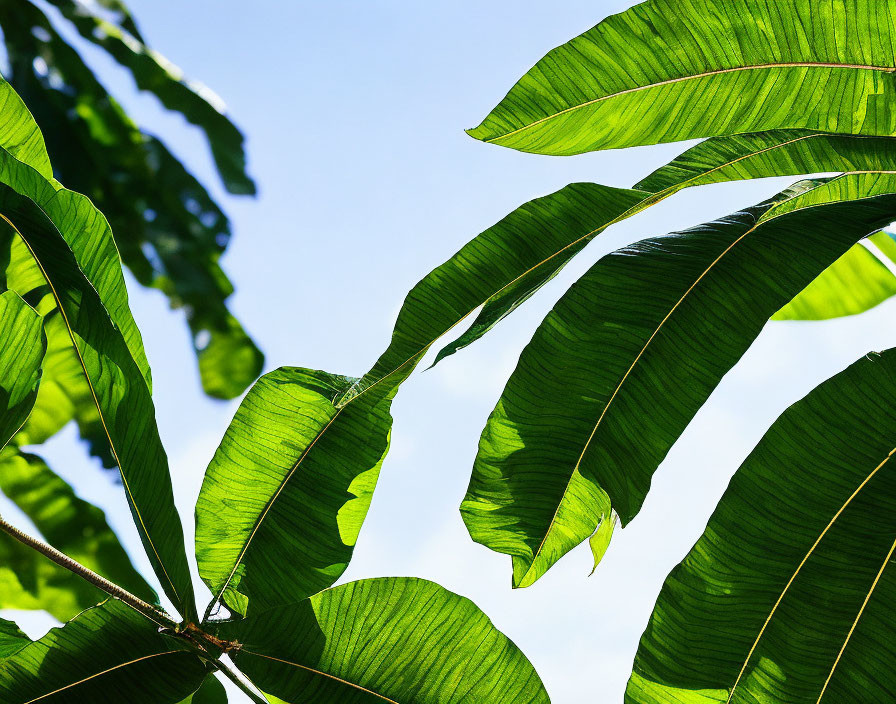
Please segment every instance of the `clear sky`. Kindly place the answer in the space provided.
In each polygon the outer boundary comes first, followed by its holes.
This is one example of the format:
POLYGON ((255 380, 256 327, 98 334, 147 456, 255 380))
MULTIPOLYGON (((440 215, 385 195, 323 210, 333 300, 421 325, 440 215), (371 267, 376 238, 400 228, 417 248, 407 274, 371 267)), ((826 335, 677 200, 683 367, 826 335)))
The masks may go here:
MULTIPOLYGON (((220 198, 233 220, 235 234, 223 264, 237 287, 232 307, 267 354, 266 370, 290 364, 352 375, 363 374, 385 347, 400 303, 413 284, 467 241, 523 202, 578 180, 628 187, 690 145, 668 145, 561 158, 528 155, 477 142, 466 135, 540 56, 630 3, 576 0, 479 3, 468 0, 291 2, 216 0, 129 2, 149 43, 221 96, 248 137, 250 168, 261 190, 257 199, 227 197, 219 187, 202 134, 160 110, 153 96, 136 94, 129 77, 89 46, 83 50, 140 123, 163 137, 220 198)), ((581 545, 528 590, 510 590, 510 559, 470 542, 458 512, 482 427, 533 329, 567 287, 602 255, 631 241, 697 224, 762 200, 794 179, 774 179, 689 190, 599 236, 572 265, 485 339, 405 383, 394 405, 393 443, 351 566, 341 581, 388 574, 426 577, 474 600, 535 664, 555 704, 620 702, 637 644, 665 576, 694 543, 734 470, 778 414, 818 383, 867 352, 896 345, 893 300, 861 316, 822 323, 770 323, 739 365, 728 375, 663 463, 642 512, 626 530, 618 531, 600 568, 590 579, 590 551, 581 545)), ((161 295, 130 286, 132 304, 152 363, 157 414, 190 547, 192 543, 193 507, 205 468, 238 403, 207 400, 201 392, 182 314, 169 311, 161 295)), ((85 497, 103 507, 139 565, 150 573, 119 488, 89 462, 71 429, 41 452, 85 497)), ((32 617, 24 622, 34 636, 47 621, 32 617)), ((202 604, 209 595, 197 578, 202 604)))

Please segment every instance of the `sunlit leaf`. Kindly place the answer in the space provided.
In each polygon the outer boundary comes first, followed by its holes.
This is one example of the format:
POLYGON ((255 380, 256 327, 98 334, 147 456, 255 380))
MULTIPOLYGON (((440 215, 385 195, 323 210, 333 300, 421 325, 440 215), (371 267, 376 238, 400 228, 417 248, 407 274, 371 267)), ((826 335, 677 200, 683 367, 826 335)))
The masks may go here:
POLYGON ((896 639, 890 607, 896 594, 896 574, 892 570, 896 533, 896 475, 891 471, 896 442, 896 413, 891 399, 896 395, 896 351, 871 354, 821 385, 786 411, 774 424, 735 475, 697 544, 667 579, 640 645, 625 700, 633 704, 702 703, 889 702, 896 691, 896 671, 890 666, 896 656, 896 639))
POLYGON ((802 0, 744 0, 734 5, 726 0, 651 0, 609 17, 585 33, 548 53, 515 85, 495 109, 470 134, 477 139, 524 151, 561 155, 714 136, 787 128, 798 128, 855 134, 892 135, 896 129, 896 86, 891 79, 896 63, 892 47, 896 39, 896 3, 889 1, 849 3, 802 0))
POLYGON ((636 515, 649 488, 653 472, 722 377, 738 361, 772 315, 856 242, 889 222, 896 210, 896 177, 886 174, 859 174, 822 182, 807 182, 769 202, 715 222, 671 235, 644 240, 604 257, 567 292, 541 324, 523 354, 483 432, 470 486, 460 511, 474 540, 513 557, 513 585, 529 586, 570 549, 589 538, 614 509, 624 526, 636 515), (850 203, 859 191, 868 197, 850 203))
POLYGON ((428 581, 406 578, 382 578, 357 581, 325 591, 300 603, 271 610, 239 622, 220 626, 219 635, 242 643, 233 656, 234 662, 263 690, 290 704, 400 702, 404 704, 457 704, 476 701, 497 704, 548 703, 549 699, 536 672, 516 646, 496 628, 472 602, 428 581))

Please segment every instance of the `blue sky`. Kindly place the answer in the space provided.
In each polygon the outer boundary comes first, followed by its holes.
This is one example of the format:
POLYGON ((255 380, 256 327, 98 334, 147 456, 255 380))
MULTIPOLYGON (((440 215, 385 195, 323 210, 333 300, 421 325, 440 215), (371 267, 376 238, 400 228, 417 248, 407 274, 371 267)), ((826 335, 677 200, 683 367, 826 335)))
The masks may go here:
MULTIPOLYGON (((364 373, 386 345, 400 302, 413 284, 467 241, 523 202, 578 180, 628 187, 689 145, 677 144, 560 158, 528 155, 473 141, 462 130, 474 126, 540 56, 629 3, 559 0, 549 3, 437 1, 422 3, 335 0, 328 3, 214 0, 188 0, 178 3, 131 0, 131 7, 151 45, 220 95, 247 136, 250 168, 260 187, 258 199, 234 198, 221 193, 202 134, 160 110, 153 96, 137 94, 129 77, 91 47, 83 48, 106 82, 144 126, 163 137, 220 198, 233 219, 235 235, 223 264, 237 286, 232 307, 267 354, 266 370, 291 364, 353 375, 364 373)), ((589 579, 590 553, 585 545, 568 556, 532 588, 510 591, 510 559, 471 543, 458 514, 481 429, 525 343, 558 296, 600 256, 631 241, 697 224, 761 200, 791 182, 791 178, 689 190, 602 234, 565 271, 485 339, 406 383, 395 402, 393 445, 345 581, 369 576, 408 575, 430 578, 474 600, 531 657, 555 703, 620 702, 638 641, 664 577, 694 543, 735 468, 778 414, 810 389, 869 350, 896 346, 893 300, 859 317, 821 323, 773 323, 721 384, 660 468, 640 517, 616 536, 600 569, 589 579)), ((238 403, 215 402, 202 396, 182 315, 169 311, 161 295, 131 286, 132 303, 153 368, 157 415, 170 458, 175 489, 191 546, 193 506, 204 470, 238 403)), ((121 491, 92 465, 70 430, 41 452, 86 497, 104 508, 138 563, 146 567, 121 491)), ((35 634, 49 622, 30 617, 25 624, 35 634)))

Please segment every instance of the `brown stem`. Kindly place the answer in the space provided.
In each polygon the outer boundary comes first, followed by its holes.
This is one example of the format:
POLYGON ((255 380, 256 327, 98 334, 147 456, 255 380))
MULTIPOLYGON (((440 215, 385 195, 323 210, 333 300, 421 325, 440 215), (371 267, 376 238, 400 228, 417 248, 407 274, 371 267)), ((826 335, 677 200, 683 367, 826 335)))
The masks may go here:
POLYGON ((91 584, 115 598, 121 601, 157 624, 176 631, 180 630, 179 624, 166 613, 160 609, 146 602, 77 562, 50 545, 28 535, 10 524, 0 517, 0 529, 21 543, 35 550, 60 566, 81 577, 91 584))

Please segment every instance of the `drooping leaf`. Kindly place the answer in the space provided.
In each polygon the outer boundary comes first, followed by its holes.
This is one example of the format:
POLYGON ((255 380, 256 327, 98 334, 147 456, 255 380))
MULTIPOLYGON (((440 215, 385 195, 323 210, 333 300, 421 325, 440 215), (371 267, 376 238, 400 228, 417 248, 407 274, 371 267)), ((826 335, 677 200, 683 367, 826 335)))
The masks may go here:
POLYGON ((629 704, 744 702, 785 703, 885 702, 896 696, 896 670, 889 666, 896 655, 896 639, 890 606, 896 595, 896 575, 892 567, 896 535, 896 475, 891 471, 896 443, 896 413, 891 399, 896 393, 896 351, 871 354, 824 383, 787 410, 766 434, 735 475, 697 544, 667 579, 640 644, 625 699, 629 704))
POLYGON ((474 540, 513 558, 513 585, 529 586, 569 550, 590 537, 614 509, 624 526, 637 514, 658 464, 724 375, 744 353, 772 314, 859 240, 888 223, 896 210, 896 176, 860 173, 824 182, 807 182, 769 202, 721 220, 680 233, 641 241, 604 257, 569 290, 542 323, 523 354, 483 432, 471 482, 460 511, 474 540), (858 191, 869 197, 850 203, 858 191))
POLYGON ((40 375, 40 367, 46 348, 41 316, 13 291, 0 292, 0 451, 24 424, 34 404, 37 394, 40 375))
POLYGON ((88 195, 113 225, 122 257, 141 284, 162 289, 173 306, 184 308, 195 341, 213 335, 218 347, 232 350, 233 356, 199 354, 201 379, 208 394, 218 397, 238 396, 259 375, 263 357, 253 342, 226 309, 225 300, 234 290, 217 262, 231 237, 228 219, 206 191, 158 139, 141 132, 100 83, 75 50, 65 42, 38 8, 24 1, 0 10, 14 83, 45 132, 49 149, 54 155, 54 174, 70 188, 88 195))
MULTIPOLYGON (((155 422, 154 409, 148 385, 119 327, 115 325, 97 291, 85 275, 63 236, 41 207, 4 185, 0 189, 0 215, 25 242, 42 272, 62 314, 86 376, 110 446, 117 460, 129 505, 149 559, 166 593, 188 619, 195 618, 195 610, 180 521, 174 503, 166 457, 155 422)), ((72 246, 84 253, 91 244, 89 229, 73 236, 72 246)), ((101 262, 107 272, 112 270, 110 262, 101 262)), ((109 301, 126 308, 126 301, 109 301)), ((7 238, 10 234, 8 227, 0 233, 7 238)), ((104 250, 94 246, 93 251, 98 254, 104 250)))
MULTIPOLYGON (((408 296, 396 325, 393 348, 409 356, 413 348, 422 349, 482 304, 482 309, 468 330, 438 352, 435 363, 481 337, 560 271, 588 242, 609 226, 634 215, 685 188, 739 179, 844 171, 885 171, 896 158, 896 138, 822 134, 815 132, 780 130, 752 135, 739 135, 708 140, 694 147, 629 190, 616 189, 590 184, 573 184, 553 194, 529 202, 475 238, 448 261, 424 278, 408 296)), ((393 365, 400 363, 395 355, 389 358, 393 365)))
POLYGON ((206 669, 201 660, 186 649, 183 641, 158 633, 158 626, 118 601, 110 600, 81 614, 61 628, 52 629, 46 636, 26 646, 4 661, 0 670, 0 700, 10 704, 24 704, 34 702, 99 702, 114 699, 136 704, 174 704, 197 689, 205 676, 206 669))
POLYGON ((822 320, 861 313, 881 303, 896 294, 896 243, 889 232, 880 232, 855 245, 821 274, 790 302, 773 316, 772 320, 822 320))
POLYGON ((222 597, 229 610, 242 614, 289 603, 305 598, 333 584, 347 567, 388 447, 391 420, 389 408, 395 388, 377 387, 341 407, 334 403, 358 380, 302 368, 282 368, 265 375, 248 391, 206 472, 196 507, 196 555, 200 574, 216 598, 222 597))
POLYGON ((206 136, 220 176, 228 191, 235 194, 255 194, 255 184, 246 172, 246 158, 243 146, 244 136, 225 114, 223 101, 204 85, 185 79, 182 71, 163 56, 147 46, 124 27, 115 25, 91 12, 80 3, 73 0, 52 0, 64 16, 73 23, 81 36, 103 48, 108 54, 131 73, 139 89, 153 93, 166 109, 181 113, 188 121, 202 130, 206 136))
POLYGON ((214 675, 208 674, 199 689, 188 697, 181 701, 179 704, 227 704, 228 700, 226 691, 220 681, 214 675))
MULTIPOLYGON (((71 487, 57 475, 36 455, 16 452, 13 448, 8 448, 0 453, 0 490, 27 515, 46 541, 68 556, 150 603, 158 603, 157 596, 133 566, 115 534, 107 523, 102 510, 77 497, 71 487)), ((83 604, 79 610, 97 604, 101 599, 83 604)))
POLYGON ((470 134, 477 139, 528 152, 559 155, 773 129, 806 129, 853 134, 892 135, 896 127, 892 73, 896 67, 892 46, 896 40, 896 4, 891 0, 870 3, 803 0, 744 0, 734 5, 726 0, 651 0, 609 17, 585 33, 548 53, 515 85, 495 109, 470 134))
POLYGON ((496 628, 472 602, 425 580, 406 578, 382 578, 357 581, 322 592, 297 604, 277 608, 219 628, 219 636, 242 643, 232 656, 234 661, 261 689, 290 704, 399 702, 403 704, 451 704, 463 702, 487 702, 494 704, 549 702, 548 696, 532 665, 512 642, 496 628))
POLYGON ((12 655, 23 647, 32 641, 12 622, 4 619, 0 619, 0 660, 12 655))

